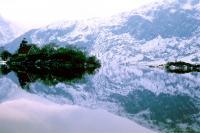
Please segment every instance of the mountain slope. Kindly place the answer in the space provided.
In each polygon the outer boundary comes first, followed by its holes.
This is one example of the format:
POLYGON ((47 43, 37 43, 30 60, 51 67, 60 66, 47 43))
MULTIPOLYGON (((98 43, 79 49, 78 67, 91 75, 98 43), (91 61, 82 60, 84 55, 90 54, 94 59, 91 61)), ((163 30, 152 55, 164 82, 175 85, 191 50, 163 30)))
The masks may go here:
POLYGON ((24 36, 31 42, 41 45, 42 44, 52 42, 63 45, 67 44, 75 45, 88 51, 98 55, 105 56, 110 55, 114 56, 119 55, 118 57, 126 62, 130 61, 134 62, 161 61, 163 62, 171 60, 185 60, 191 62, 199 62, 200 36, 200 6, 199 2, 192 1, 188 3, 188 1, 182 1, 178 2, 170 1, 163 3, 164 1, 153 4, 149 7, 146 7, 130 12, 120 14, 104 20, 100 19, 92 19, 88 20, 64 22, 55 24, 42 28, 30 31, 15 40, 6 46, 7 49, 13 52, 19 47, 19 43, 24 36), (113 53, 112 49, 116 49, 120 50, 113 53))
POLYGON ((8 21, 7 21, 2 17, 0 15, 0 46, 2 46, 11 41, 17 37, 22 33, 21 29, 12 23, 8 21))

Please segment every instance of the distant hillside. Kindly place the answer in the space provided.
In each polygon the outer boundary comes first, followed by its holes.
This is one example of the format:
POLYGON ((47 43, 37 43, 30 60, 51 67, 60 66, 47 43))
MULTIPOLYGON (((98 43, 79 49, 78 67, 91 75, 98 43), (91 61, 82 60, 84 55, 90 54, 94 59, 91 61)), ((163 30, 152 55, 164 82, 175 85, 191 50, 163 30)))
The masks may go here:
POLYGON ((21 35, 22 31, 20 28, 13 23, 10 22, 6 20, 2 17, 0 15, 0 46, 2 46, 11 41, 20 35, 21 35))
POLYGON ((6 48, 13 53, 19 46, 20 41, 25 37, 27 38, 29 42, 35 43, 40 45, 53 42, 59 44, 72 44, 77 46, 99 56, 106 62, 107 58, 103 58, 109 55, 112 60, 116 62, 127 63, 137 63, 135 62, 146 63, 165 62, 169 61, 182 60, 188 62, 199 62, 200 50, 200 4, 196 0, 184 1, 166 0, 155 3, 150 6, 149 5, 138 10, 134 10, 130 12, 123 13, 106 19, 94 19, 56 23, 39 29, 31 30, 7 45, 6 48))

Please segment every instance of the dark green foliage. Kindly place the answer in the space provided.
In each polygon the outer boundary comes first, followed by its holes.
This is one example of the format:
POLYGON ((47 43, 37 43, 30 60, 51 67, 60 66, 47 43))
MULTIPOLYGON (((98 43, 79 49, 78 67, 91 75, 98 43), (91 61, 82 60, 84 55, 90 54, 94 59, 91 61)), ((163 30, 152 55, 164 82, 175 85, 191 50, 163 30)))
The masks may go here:
POLYGON ((40 49, 40 53, 42 53, 48 56, 50 56, 50 55, 55 53, 55 50, 53 46, 51 45, 46 45, 44 46, 40 49))
POLYGON ((178 62, 168 62, 165 66, 166 71, 174 73, 178 73, 183 74, 181 73, 196 72, 200 72, 200 65, 196 64, 192 64, 180 61, 178 62))
MULTIPOLYGON (((40 48, 33 44, 27 44, 26 42, 22 42, 18 51, 12 55, 8 54, 10 58, 7 62, 7 66, 8 70, 3 68, 2 70, 11 71, 13 71, 17 73, 21 86, 24 86, 32 82, 39 80, 49 85, 53 85, 59 82, 70 82, 76 79, 78 79, 82 78, 85 73, 94 73, 95 69, 99 68, 101 66, 99 61, 93 56, 89 57, 83 52, 75 48, 68 48, 60 47, 62 48, 55 47, 55 45, 50 44, 40 48)), ((3 56, 5 60, 5 54, 3 54, 3 56)), ((9 53, 5 51, 4 51, 3 53, 9 53)))
POLYGON ((7 60, 11 57, 12 54, 5 50, 5 52, 4 50, 1 54, 1 58, 6 61, 7 60))
POLYGON ((39 49, 36 45, 32 44, 31 43, 31 47, 28 52, 29 55, 34 54, 36 54, 40 52, 40 47, 39 49))

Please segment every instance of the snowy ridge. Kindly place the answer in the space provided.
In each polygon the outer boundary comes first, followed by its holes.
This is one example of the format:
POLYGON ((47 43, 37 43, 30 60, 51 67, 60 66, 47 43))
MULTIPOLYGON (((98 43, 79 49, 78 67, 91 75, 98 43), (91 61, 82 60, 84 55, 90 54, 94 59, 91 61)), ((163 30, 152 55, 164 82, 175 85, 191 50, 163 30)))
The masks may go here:
MULTIPOLYGON (((171 61, 182 59, 189 59, 189 62, 200 62, 194 59, 199 58, 198 53, 200 42, 199 38, 200 34, 200 21, 199 16, 200 12, 197 8, 199 3, 194 4, 192 10, 184 9, 183 8, 182 4, 188 4, 188 2, 180 3, 175 2, 172 0, 168 1, 161 1, 151 5, 152 6, 145 6, 139 9, 117 15, 110 18, 101 19, 95 18, 96 19, 69 21, 56 23, 36 30, 30 31, 15 40, 5 47, 13 53, 19 46, 19 43, 23 37, 26 37, 29 41, 40 45, 53 42, 59 44, 62 46, 67 44, 74 45, 94 54, 99 55, 104 54, 104 56, 108 53, 115 54, 108 50, 116 46, 120 52, 118 57, 116 59, 123 57, 132 61, 132 60, 136 63, 156 62, 158 61, 162 62, 171 61), (122 55, 124 51, 126 54, 122 55), (129 51, 129 55, 128 55, 127 50, 129 51), (190 27, 188 31, 188 27, 190 27)), ((118 60, 118 64, 122 62, 118 60)))
POLYGON ((10 22, 5 20, 4 18, 0 16, 0 46, 4 46, 5 44, 10 42, 20 35, 21 35, 23 31, 17 26, 14 24, 10 22))

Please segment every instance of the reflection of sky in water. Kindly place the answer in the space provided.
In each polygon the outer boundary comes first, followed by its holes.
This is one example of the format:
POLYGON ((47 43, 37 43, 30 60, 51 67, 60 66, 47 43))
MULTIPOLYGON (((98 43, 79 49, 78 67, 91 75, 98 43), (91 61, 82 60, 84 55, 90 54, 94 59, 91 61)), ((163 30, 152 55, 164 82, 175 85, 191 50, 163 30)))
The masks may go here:
POLYGON ((0 106, 0 132, 5 133, 15 133, 13 132, 22 133, 56 133, 54 132, 63 133, 89 133, 87 132, 96 133, 108 132, 111 133, 123 133, 121 132, 131 133, 132 131, 141 132, 150 132, 148 133, 154 132, 142 127, 135 123, 127 119, 119 117, 105 111, 101 110, 91 110, 83 108, 76 106, 64 105, 60 105, 49 102, 42 99, 28 99, 18 99, 20 100, 15 100, 7 102, 2 103, 0 106))
MULTIPOLYGON (((75 83, 68 84, 60 83, 54 86, 48 87, 40 82, 32 83, 29 90, 30 94, 35 94, 46 98, 47 99, 60 104, 67 103, 92 108, 104 109, 115 114, 126 117, 148 127, 152 127, 160 130, 169 131, 196 131, 199 129, 200 121, 200 73, 193 73, 180 75, 167 73, 161 70, 145 68, 129 67, 112 66, 114 67, 104 66, 98 73, 93 76, 86 76, 85 79, 75 83)), ((1 101, 11 98, 16 97, 16 94, 19 90, 12 89, 17 85, 12 81, 17 81, 13 73, 7 76, 7 78, 0 78, 1 85, 0 89, 1 93, 1 101), (2 88, 9 88, 6 90, 2 88)))

